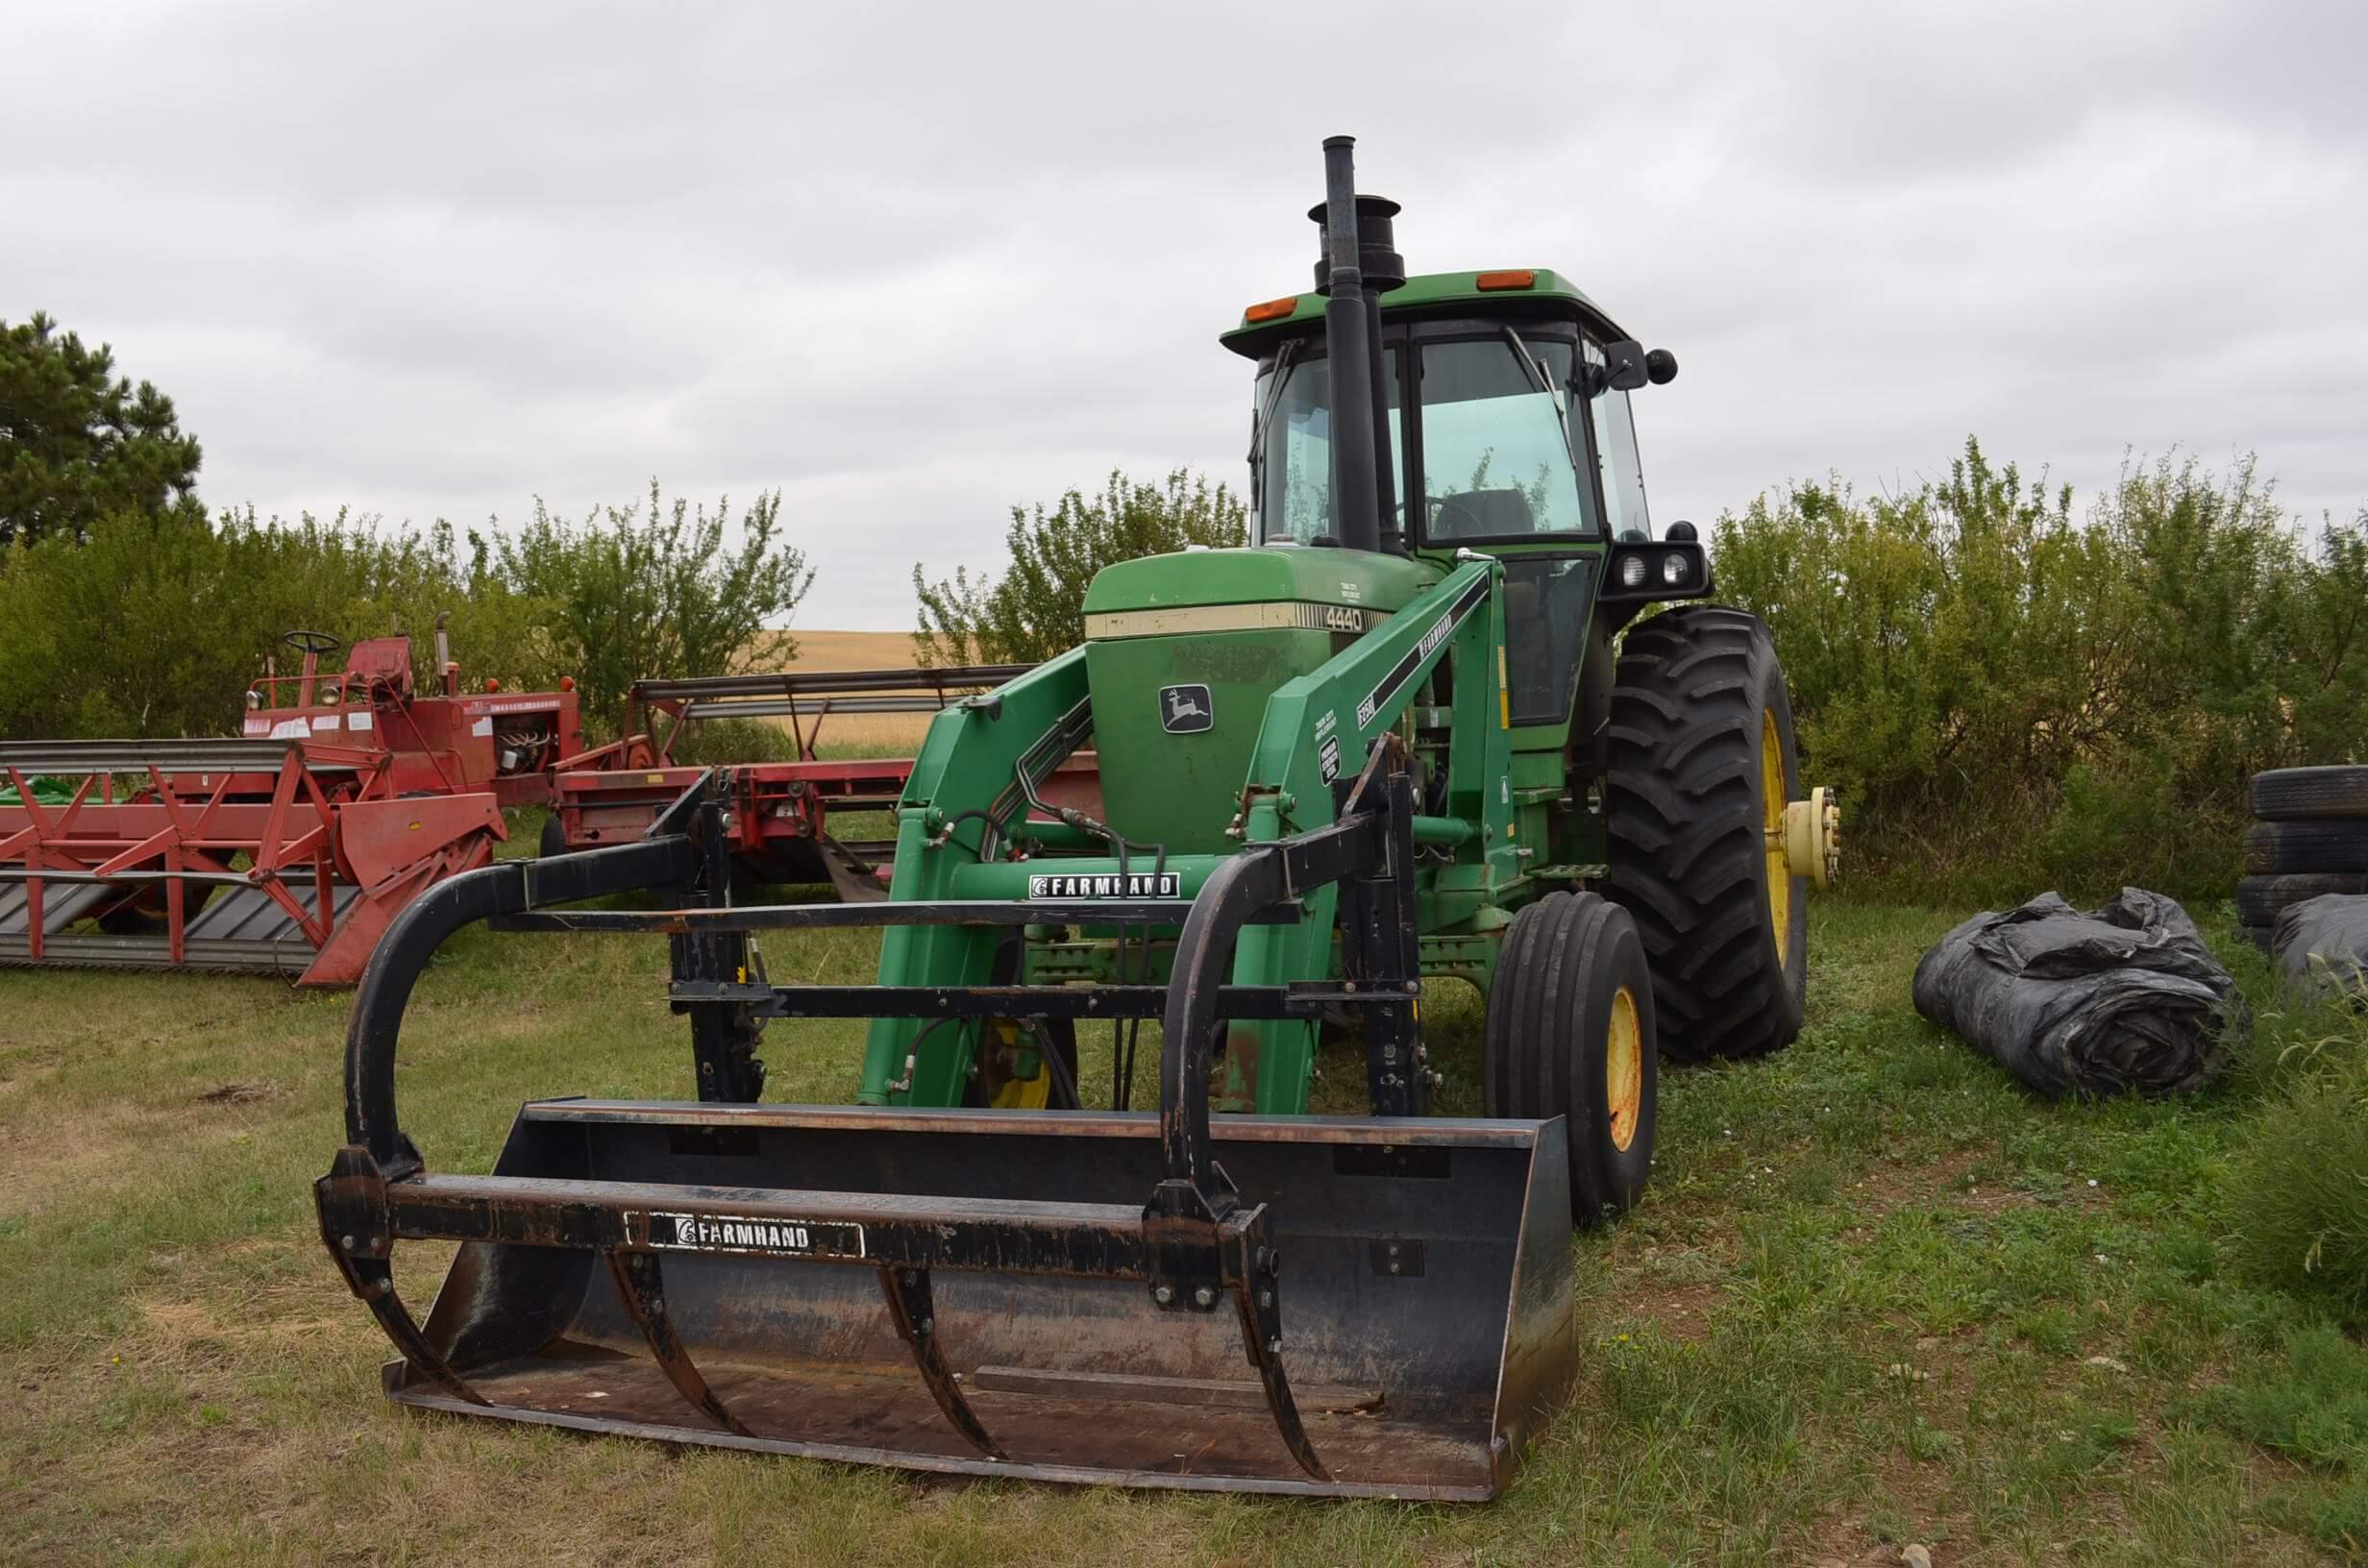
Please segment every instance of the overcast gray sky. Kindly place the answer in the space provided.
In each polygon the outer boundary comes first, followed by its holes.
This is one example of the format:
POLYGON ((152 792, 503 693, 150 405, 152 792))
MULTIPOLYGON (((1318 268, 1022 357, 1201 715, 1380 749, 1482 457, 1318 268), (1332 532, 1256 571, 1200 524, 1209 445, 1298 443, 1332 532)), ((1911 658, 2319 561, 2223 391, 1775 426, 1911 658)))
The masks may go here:
POLYGON ((1246 368, 1212 341, 1248 303, 1307 286, 1323 134, 1356 134, 1362 186, 1404 202, 1399 245, 1416 270, 1544 264, 1566 272, 1684 373, 1638 401, 1655 520, 1708 519, 1779 481, 1838 469, 1871 486, 1939 473, 1966 434, 2091 492, 2135 448, 2183 447, 2217 466, 2253 450, 2296 511, 2354 513, 2368 497, 2368 11, 2357 4, 1745 5, 961 6, 11 5, 0 116, 0 319, 45 309, 167 391, 204 445, 208 502, 464 522, 633 497, 652 475, 695 497, 776 488, 821 577, 799 625, 906 629, 911 566, 997 565, 1005 509, 1123 468, 1146 477, 1182 463, 1238 481, 1248 415, 1246 368))

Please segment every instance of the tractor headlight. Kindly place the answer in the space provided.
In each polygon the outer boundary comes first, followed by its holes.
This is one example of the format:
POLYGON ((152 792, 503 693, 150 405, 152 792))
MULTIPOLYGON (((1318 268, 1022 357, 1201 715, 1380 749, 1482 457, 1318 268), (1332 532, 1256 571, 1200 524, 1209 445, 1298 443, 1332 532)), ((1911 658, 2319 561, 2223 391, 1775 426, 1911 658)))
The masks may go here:
POLYGON ((1619 570, 1620 577, 1623 587, 1636 588, 1643 586, 1647 576, 1647 567, 1642 555, 1629 554, 1622 558, 1619 570))
POLYGON ((1690 576, 1689 564, 1684 554, 1672 553, 1663 557, 1662 575, 1665 585, 1677 586, 1686 582, 1690 576))

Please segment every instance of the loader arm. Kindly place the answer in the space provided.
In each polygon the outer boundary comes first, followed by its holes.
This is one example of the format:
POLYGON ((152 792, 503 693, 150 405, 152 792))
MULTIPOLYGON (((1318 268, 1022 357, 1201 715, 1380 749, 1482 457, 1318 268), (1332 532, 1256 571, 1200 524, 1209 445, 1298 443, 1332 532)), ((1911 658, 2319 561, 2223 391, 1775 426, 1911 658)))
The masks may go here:
MULTIPOLYGON (((1455 863, 1430 871, 1431 883, 1484 892, 1519 876, 1519 857, 1510 839, 1509 731, 1503 721, 1501 564, 1473 557, 1314 673, 1282 684, 1268 703, 1243 796, 1242 835, 1246 845, 1270 843, 1335 821, 1337 799, 1384 736, 1396 733, 1441 662, 1452 658, 1453 693, 1447 709, 1461 721, 1450 730, 1445 818, 1420 817, 1415 823, 1416 842, 1451 853, 1455 863)), ((1305 1113, 1314 1060, 1314 1030, 1304 1022, 1242 1020, 1230 1028, 1220 1109, 1286 1115, 1305 1113)), ((1270 985, 1329 972, 1339 885, 1327 883, 1306 896, 1307 917, 1295 925, 1253 925, 1243 930, 1232 959, 1234 984, 1270 985)), ((1428 1102, 1427 1077, 1394 1110, 1416 1115, 1428 1102)), ((1399 1063, 1400 1075, 1428 1071, 1418 1063, 1399 1063)), ((1346 951, 1355 953, 1357 932, 1349 932, 1346 951)))
MULTIPOLYGON (((1083 649, 1054 658, 985 695, 948 706, 931 723, 900 802, 890 896, 898 902, 940 902, 956 897, 956 874, 997 853, 1030 808, 1017 781, 1023 765, 1048 772, 1083 738, 1076 726, 1090 722, 1083 649)), ((870 1029, 857 1104, 884 1105, 900 1096, 925 1104, 956 1104, 972 1064, 968 1023, 941 1030, 937 1019, 876 1018, 870 1029), (945 1035, 933 1052, 915 1049, 930 1034, 945 1035)), ((999 933, 973 927, 897 925, 883 935, 879 973, 882 980, 980 985, 990 980, 999 933)))

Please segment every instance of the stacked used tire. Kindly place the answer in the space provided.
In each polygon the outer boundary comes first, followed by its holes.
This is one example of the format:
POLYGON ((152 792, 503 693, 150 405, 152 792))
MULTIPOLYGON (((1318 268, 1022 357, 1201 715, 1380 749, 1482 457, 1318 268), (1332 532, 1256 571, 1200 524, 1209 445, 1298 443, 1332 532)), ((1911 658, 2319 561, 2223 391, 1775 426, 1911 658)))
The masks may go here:
POLYGON ((2236 908, 2246 935, 2266 951, 2272 946, 2280 915, 2287 906, 2330 894, 2368 894, 2368 764, 2274 770, 2254 775, 2249 789, 2255 821, 2244 838, 2244 876, 2236 887, 2236 908))

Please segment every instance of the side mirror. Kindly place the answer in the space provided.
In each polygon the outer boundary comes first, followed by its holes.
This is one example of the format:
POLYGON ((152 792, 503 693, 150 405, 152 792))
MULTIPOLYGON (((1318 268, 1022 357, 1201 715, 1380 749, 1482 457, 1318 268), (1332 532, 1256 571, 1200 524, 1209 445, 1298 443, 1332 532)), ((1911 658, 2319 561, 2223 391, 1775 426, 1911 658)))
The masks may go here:
POLYGON ((1676 378, 1678 371, 1678 363, 1675 355, 1665 349, 1655 349, 1646 354, 1643 360, 1646 377, 1653 385, 1665 385, 1676 378))
POLYGON ((1619 390, 1637 390, 1648 384, 1649 377, 1646 355, 1640 343, 1633 339, 1623 339, 1605 345, 1609 388, 1619 390))

